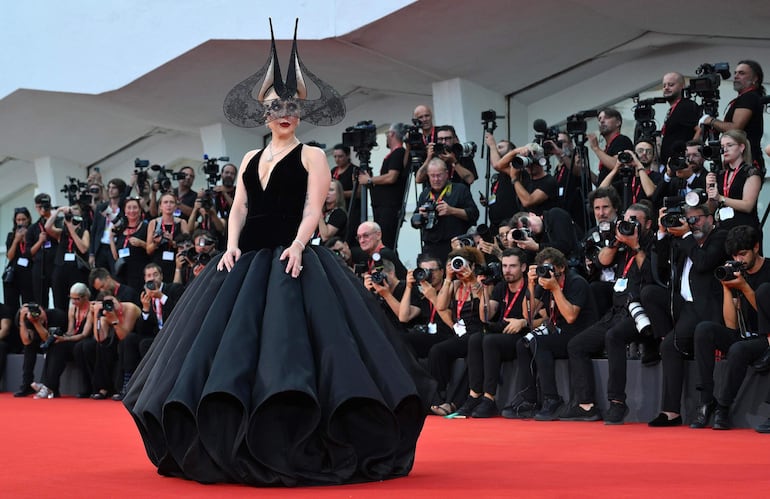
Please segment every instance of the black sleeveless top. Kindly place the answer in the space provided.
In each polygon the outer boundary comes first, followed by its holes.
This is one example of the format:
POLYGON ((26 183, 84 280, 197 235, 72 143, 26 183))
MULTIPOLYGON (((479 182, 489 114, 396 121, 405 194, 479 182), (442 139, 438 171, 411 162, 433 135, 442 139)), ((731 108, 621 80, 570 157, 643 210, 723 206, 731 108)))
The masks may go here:
POLYGON ((243 175, 243 183, 247 193, 248 207, 247 217, 240 236, 239 247, 243 252, 264 248, 271 248, 290 245, 296 236, 297 230, 301 222, 306 199, 308 174, 301 162, 302 144, 299 144, 275 164, 265 190, 259 180, 258 164, 264 149, 256 154, 249 162, 243 175))

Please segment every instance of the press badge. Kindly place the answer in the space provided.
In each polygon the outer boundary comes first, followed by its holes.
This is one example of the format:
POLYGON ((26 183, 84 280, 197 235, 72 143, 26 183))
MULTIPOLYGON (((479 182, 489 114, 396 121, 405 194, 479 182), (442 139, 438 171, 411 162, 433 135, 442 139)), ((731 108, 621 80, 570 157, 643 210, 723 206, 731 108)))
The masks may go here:
POLYGON ((628 279, 624 277, 621 278, 618 278, 613 288, 615 292, 623 292, 627 289, 628 279))
POLYGON ((310 240, 310 245, 313 245, 317 246, 321 245, 321 239, 322 238, 318 237, 310 240))
POLYGON ((51 241, 46 240, 44 243, 44 249, 49 249, 53 246, 52 245, 51 241))
POLYGON ((126 247, 127 248, 122 248, 118 250, 118 256, 122 258, 126 258, 130 256, 130 248, 126 247))
POLYGON ((728 206, 724 206, 718 210, 718 216, 720 221, 723 221, 731 219, 734 217, 734 210, 733 208, 728 206))
POLYGON ((163 251, 162 256, 162 260, 167 261, 174 261, 175 259, 175 253, 172 251, 163 251))
POLYGON ((65 253, 64 256, 64 261, 67 262, 74 262, 75 260, 75 253, 65 253))
POLYGON ((176 217, 181 217, 182 215, 182 213, 180 209, 178 208, 173 212, 173 216, 176 217))
POLYGON ((25 268, 29 266, 29 261, 28 259, 24 257, 21 257, 17 259, 17 265, 21 267, 25 267, 25 268))
POLYGON ((564 195, 564 191, 565 191, 564 187, 559 187, 558 191, 558 195, 559 197, 563 197, 564 195))
POLYGON ((455 332, 458 337, 461 337, 466 334, 466 326, 463 319, 461 319, 453 325, 453 328, 455 332))
POLYGON ((495 194, 491 194, 487 200, 487 205, 489 206, 493 205, 496 201, 496 196, 495 194))
POLYGON ((427 324, 429 325, 428 326, 427 330, 428 334, 437 334, 437 324, 432 322, 431 322, 427 324))

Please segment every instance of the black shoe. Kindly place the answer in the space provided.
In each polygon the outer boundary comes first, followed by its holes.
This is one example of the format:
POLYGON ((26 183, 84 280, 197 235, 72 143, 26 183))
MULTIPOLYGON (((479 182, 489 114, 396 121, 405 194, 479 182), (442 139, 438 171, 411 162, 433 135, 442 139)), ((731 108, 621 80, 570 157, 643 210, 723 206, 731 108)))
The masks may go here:
POLYGON ((770 433, 770 416, 766 421, 758 425, 755 429, 758 433, 770 433))
POLYGON ((559 419, 563 421, 597 421, 601 420, 601 416, 596 405, 594 405, 588 410, 583 409, 580 405, 569 406, 560 416, 559 419))
POLYGON ((714 414, 714 421, 712 429, 717 430, 727 430, 732 429, 732 424, 729 418, 729 407, 727 407, 717 404, 714 414))
POLYGON ((697 429, 705 428, 707 427, 715 408, 716 403, 713 399, 711 402, 699 406, 696 413, 697 415, 694 421, 690 424, 690 428, 697 429))
POLYGON ((13 396, 16 397, 25 397, 36 393, 37 392, 28 385, 25 386, 21 386, 19 390, 15 392, 13 396))
POLYGON ((683 421, 681 415, 671 419, 664 413, 660 413, 657 417, 648 423, 648 427, 668 427, 681 426, 683 421))
POLYGON ((463 404, 455 413, 458 416, 471 417, 474 409, 479 405, 482 401, 483 396, 476 397, 468 396, 463 404))
POLYGON ((624 423, 624 418, 628 415, 629 409, 625 403, 621 402, 611 401, 608 409, 605 415, 604 419, 605 425, 620 425, 624 423))
POLYGON ((753 363, 752 366, 756 372, 765 372, 770 370, 770 347, 762 355, 762 356, 753 363))
POLYGON ((661 356, 659 350, 659 341, 651 341, 644 344, 643 353, 641 359, 641 364, 646 367, 651 367, 657 365, 661 360, 661 356))
POLYGON ((120 392, 112 395, 111 399, 114 401, 122 401, 125 395, 125 393, 124 392, 120 392))
POLYGON ((512 419, 530 419, 534 417, 537 411, 537 408, 535 403, 524 400, 512 405, 506 407, 501 411, 501 415, 505 418, 512 419))
POLYGON ((489 418, 494 417, 498 415, 497 407, 495 401, 487 397, 481 396, 482 401, 473 409, 472 414, 472 418, 489 418))
POLYGON ((563 404, 563 401, 560 396, 559 398, 546 398, 543 402, 541 410, 534 415, 534 419, 537 421, 555 421, 559 420, 559 410, 563 404))

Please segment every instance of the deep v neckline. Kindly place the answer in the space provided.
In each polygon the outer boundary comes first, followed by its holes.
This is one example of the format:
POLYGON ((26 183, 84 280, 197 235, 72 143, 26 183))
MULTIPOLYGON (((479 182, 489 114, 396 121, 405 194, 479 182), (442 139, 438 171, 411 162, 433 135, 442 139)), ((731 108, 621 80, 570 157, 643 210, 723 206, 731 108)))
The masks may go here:
MULTIPOLYGON (((267 176, 267 181, 265 185, 262 184, 262 180, 259 173, 259 162, 257 165, 257 179, 260 186, 262 192, 266 192, 271 183, 272 177, 278 167, 283 163, 285 159, 291 155, 296 148, 302 143, 300 141, 279 160, 273 165, 269 172, 267 176)), ((264 154, 264 150, 260 153, 260 154, 264 154)), ((261 155, 260 156, 261 161, 261 155)))

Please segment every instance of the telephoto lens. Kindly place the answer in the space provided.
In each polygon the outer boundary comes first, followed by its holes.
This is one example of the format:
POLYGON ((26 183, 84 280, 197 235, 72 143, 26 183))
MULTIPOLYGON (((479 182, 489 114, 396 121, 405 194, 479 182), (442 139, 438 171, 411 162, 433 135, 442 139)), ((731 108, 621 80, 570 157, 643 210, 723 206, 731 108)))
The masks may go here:
POLYGON ((455 256, 455 257, 451 259, 450 264, 452 268, 456 271, 460 271, 463 267, 467 267, 469 263, 466 259, 460 256, 455 256))

